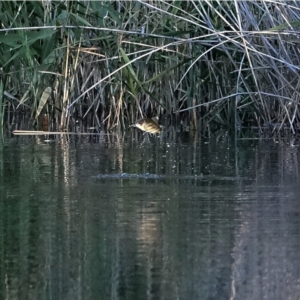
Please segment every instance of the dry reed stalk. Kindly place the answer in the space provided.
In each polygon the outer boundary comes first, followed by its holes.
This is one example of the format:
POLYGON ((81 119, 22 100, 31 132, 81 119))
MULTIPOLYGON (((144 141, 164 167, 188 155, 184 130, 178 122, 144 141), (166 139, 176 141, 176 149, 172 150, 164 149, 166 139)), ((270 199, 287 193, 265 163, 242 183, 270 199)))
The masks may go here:
POLYGON ((296 2, 291 3, 243 1, 225 2, 198 1, 178 2, 160 1, 147 2, 143 1, 110 3, 82 2, 80 7, 70 2, 65 8, 53 2, 47 4, 31 1, 23 3, 1 3, 0 10, 9 12, 15 19, 6 18, 2 22, 1 51, 0 62, 3 66, 5 82, 4 92, 12 94, 16 99, 20 99, 16 109, 25 104, 29 106, 31 115, 51 110, 56 123, 67 128, 70 118, 77 115, 91 125, 107 122, 107 129, 115 124, 119 127, 124 127, 125 122, 158 111, 169 115, 176 111, 179 119, 184 116, 183 110, 191 110, 190 121, 208 126, 231 125, 240 126, 252 118, 261 128, 263 123, 277 123, 288 126, 294 133, 296 124, 300 122, 299 103, 299 93, 296 88, 300 83, 297 31, 300 15, 300 4, 296 2), (47 86, 53 90, 52 98, 43 104, 40 97, 47 86), (22 23, 31 12, 30 7, 37 13, 31 27, 22 23), (63 24, 50 13, 55 10, 67 16, 68 24, 63 24), (68 37, 61 40, 60 33, 68 32, 68 37), (94 17, 93 10, 98 12, 102 17, 94 17), (99 120, 97 113, 101 109, 99 120))
POLYGON ((80 132, 68 132, 52 131, 54 132, 48 131, 39 131, 21 130, 14 130, 12 133, 15 135, 115 135, 112 133, 96 133, 80 132))

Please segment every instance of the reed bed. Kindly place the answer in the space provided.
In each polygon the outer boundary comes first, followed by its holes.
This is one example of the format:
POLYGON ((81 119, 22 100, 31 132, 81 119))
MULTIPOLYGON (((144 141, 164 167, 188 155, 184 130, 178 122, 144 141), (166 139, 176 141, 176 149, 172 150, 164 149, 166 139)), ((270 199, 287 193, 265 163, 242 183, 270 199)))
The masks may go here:
POLYGON ((164 123, 174 122, 177 126, 193 129, 204 130, 225 126, 238 130, 243 127, 256 126, 262 131, 267 127, 277 130, 287 128, 295 134, 300 117, 298 109, 299 102, 300 66, 299 45, 300 5, 298 1, 277 2, 273 1, 178 1, 46 1, 0 2, 0 125, 6 125, 11 129, 19 129, 20 115, 30 120, 29 128, 41 122, 41 117, 47 115, 49 119, 49 130, 66 130, 73 126, 80 131, 92 127, 98 130, 125 129, 138 118, 160 116, 164 123))

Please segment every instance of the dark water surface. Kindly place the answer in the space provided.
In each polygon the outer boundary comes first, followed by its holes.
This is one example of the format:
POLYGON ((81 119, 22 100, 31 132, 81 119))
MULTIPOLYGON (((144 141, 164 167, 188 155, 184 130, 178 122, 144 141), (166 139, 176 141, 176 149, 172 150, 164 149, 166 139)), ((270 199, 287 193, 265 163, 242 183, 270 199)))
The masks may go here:
POLYGON ((156 299, 218 299, 300 299, 300 158, 298 145, 284 140, 241 140, 224 137, 205 139, 178 136, 162 138, 128 134, 124 136, 94 137, 57 137, 53 143, 44 143, 44 137, 22 137, 4 138, 0 144, 0 299, 85 299, 156 299))

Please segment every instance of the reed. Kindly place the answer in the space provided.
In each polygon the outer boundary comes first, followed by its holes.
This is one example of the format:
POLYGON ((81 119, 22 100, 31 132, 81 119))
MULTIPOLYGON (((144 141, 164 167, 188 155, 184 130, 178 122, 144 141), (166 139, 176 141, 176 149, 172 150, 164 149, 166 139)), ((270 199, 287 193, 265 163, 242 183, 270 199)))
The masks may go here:
POLYGON ((48 114, 52 130, 63 130, 78 124, 83 127, 95 127, 99 129, 127 129, 128 125, 144 115, 161 115, 167 122, 180 121, 191 128, 204 130, 215 127, 224 126, 237 129, 254 125, 262 129, 268 123, 279 129, 286 126, 294 133, 299 120, 299 71, 298 38, 297 31, 300 24, 300 2, 232 1, 212 2, 208 0, 191 1, 68 1, 64 2, 48 1, 0 2, 1 25, 0 30, 0 81, 2 85, 0 100, 0 119, 1 125, 12 120, 12 115, 22 112, 36 122, 42 114, 48 114))

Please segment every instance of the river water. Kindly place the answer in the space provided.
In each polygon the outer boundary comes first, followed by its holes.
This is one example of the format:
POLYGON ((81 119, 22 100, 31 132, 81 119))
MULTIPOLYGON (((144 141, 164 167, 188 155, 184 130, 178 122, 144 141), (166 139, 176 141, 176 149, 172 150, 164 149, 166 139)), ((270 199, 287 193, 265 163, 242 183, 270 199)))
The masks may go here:
POLYGON ((55 136, 51 142, 44 136, 18 136, 1 139, 0 147, 0 299, 85 299, 144 299, 218 299, 300 299, 300 159, 298 141, 289 139, 248 139, 232 138, 225 134, 209 138, 176 133, 158 137, 150 136, 134 131, 123 135, 81 136, 55 136))

